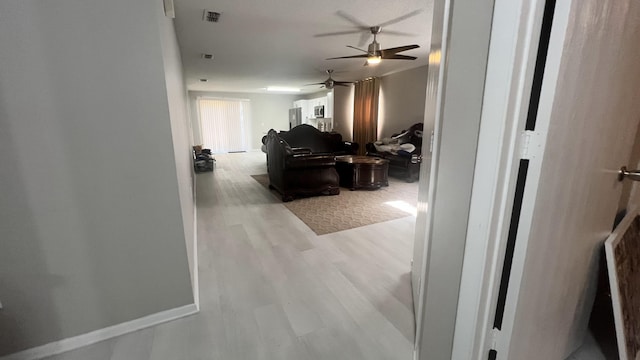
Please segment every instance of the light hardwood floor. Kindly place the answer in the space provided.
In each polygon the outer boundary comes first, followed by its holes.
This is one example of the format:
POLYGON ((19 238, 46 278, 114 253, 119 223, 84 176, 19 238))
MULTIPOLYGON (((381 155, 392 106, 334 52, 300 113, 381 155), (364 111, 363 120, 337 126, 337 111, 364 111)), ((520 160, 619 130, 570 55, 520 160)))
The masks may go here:
POLYGON ((565 360, 608 360, 603 354, 599 347, 597 343, 591 334, 588 334, 582 346, 575 352, 569 357, 565 360))
POLYGON ((331 360, 390 359, 410 360, 412 356, 414 320, 410 280, 410 267, 415 219, 411 216, 400 219, 321 236, 316 235, 249 175, 266 173, 265 156, 260 152, 218 155, 214 172, 197 174, 198 244, 201 310, 198 314, 49 358, 49 360, 194 359, 256 360, 261 359, 331 360))

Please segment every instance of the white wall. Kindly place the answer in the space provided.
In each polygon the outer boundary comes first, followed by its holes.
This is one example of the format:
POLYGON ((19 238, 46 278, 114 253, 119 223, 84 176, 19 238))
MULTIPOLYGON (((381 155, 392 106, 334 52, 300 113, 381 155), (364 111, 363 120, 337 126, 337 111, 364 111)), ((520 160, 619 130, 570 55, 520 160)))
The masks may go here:
POLYGON ((295 100, 305 99, 306 100, 316 99, 325 97, 332 91, 328 90, 325 89, 320 91, 312 93, 300 95, 296 96, 295 100))
POLYGON ((189 91, 189 97, 195 143, 202 143, 197 107, 197 97, 210 97, 236 99, 246 99, 250 100, 252 117, 251 132, 251 149, 260 149, 262 143, 262 137, 272 128, 276 130, 288 130, 289 126, 288 116, 288 112, 293 106, 293 102, 297 95, 273 94, 245 93, 189 91))
POLYGON ((0 3, 0 181, 0 298, 4 307, 0 312, 0 355, 77 335, 165 310, 193 303, 176 173, 161 46, 156 8, 161 4, 155 0, 50 0, 5 0, 0 3))
POLYGON ((195 222, 194 175, 193 169, 192 150, 193 142, 191 125, 187 112, 187 93, 184 80, 181 57, 173 19, 164 16, 163 6, 157 6, 158 14, 165 75, 165 80, 168 102, 174 153, 177 175, 178 187, 185 238, 194 295, 197 296, 197 256, 195 246, 195 231, 194 226, 195 222))
POLYGON ((427 66, 420 67, 399 72, 380 78, 380 107, 378 123, 378 138, 388 137, 403 130, 407 129, 412 125, 416 123, 422 123, 424 120, 425 106, 425 98, 427 82, 427 66))

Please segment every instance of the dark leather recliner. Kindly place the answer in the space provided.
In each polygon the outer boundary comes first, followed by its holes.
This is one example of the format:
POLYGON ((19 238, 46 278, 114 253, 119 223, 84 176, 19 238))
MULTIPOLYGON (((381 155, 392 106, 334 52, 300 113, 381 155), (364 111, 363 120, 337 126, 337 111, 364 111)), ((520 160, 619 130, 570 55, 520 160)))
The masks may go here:
POLYGON ((392 138, 397 140, 399 144, 409 143, 415 146, 415 150, 411 153, 402 152, 394 153, 378 151, 373 143, 367 143, 365 146, 367 156, 380 157, 389 160, 389 175, 403 179, 410 183, 419 180, 420 167, 422 160, 421 152, 422 146, 422 140, 423 123, 416 123, 406 130, 403 130, 401 133, 392 135, 392 138))
POLYGON ((314 154, 306 149, 292 149, 286 141, 279 137, 276 131, 272 129, 268 132, 266 141, 267 153, 267 163, 270 187, 278 191, 282 196, 282 200, 286 202, 293 200, 296 196, 327 195, 336 195, 340 193, 338 173, 335 168, 335 156, 314 154))

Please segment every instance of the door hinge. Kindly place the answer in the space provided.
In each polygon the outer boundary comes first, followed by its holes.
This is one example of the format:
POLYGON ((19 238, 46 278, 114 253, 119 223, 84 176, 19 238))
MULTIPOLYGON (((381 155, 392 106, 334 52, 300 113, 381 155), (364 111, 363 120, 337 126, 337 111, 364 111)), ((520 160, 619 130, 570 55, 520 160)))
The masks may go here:
POLYGON ((497 360, 498 352, 497 353, 498 346, 498 342, 500 334, 500 330, 496 328, 492 328, 490 331, 489 336, 489 343, 488 360, 497 360))
POLYGON ((492 328, 489 335, 490 339, 489 340, 490 350, 497 350, 497 346, 498 338, 500 334, 500 330, 496 328, 492 328))
POLYGON ((430 144, 429 153, 433 153, 434 139, 434 132, 432 129, 430 137, 430 144))
POLYGON ((541 155, 541 147, 540 133, 533 131, 523 131, 522 135, 521 148, 520 154, 522 159, 530 160, 537 157, 541 155))

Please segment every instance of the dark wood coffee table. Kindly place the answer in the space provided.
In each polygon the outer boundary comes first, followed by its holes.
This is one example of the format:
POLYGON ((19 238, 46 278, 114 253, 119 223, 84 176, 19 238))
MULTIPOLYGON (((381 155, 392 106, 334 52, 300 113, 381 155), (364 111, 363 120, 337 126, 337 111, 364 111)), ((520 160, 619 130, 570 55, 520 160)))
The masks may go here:
POLYGON ((340 186, 348 188, 352 190, 361 189, 378 189, 382 186, 388 186, 388 167, 389 161, 381 158, 367 156, 347 155, 342 156, 336 156, 336 169, 340 178, 340 186))

